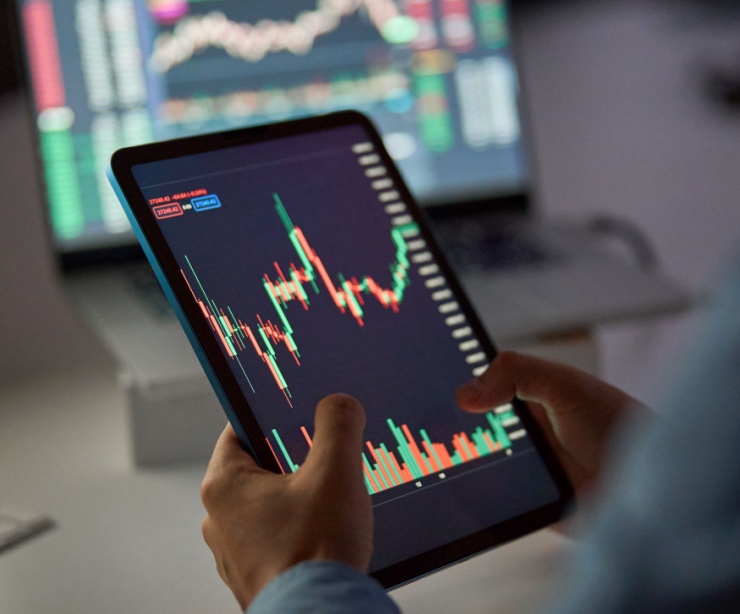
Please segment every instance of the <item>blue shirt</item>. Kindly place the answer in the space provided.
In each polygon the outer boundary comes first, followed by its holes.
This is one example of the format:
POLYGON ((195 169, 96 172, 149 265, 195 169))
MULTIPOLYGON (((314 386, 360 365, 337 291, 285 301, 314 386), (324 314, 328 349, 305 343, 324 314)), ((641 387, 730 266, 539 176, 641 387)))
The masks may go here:
MULTIPOLYGON (((705 612, 740 612, 740 275, 736 276, 718 299, 701 345, 686 360, 691 366, 663 408, 661 419, 632 425, 614 469, 607 492, 580 549, 561 601, 547 612, 558 614, 662 613, 705 612)), ((327 613, 398 613, 398 609, 377 582, 346 566, 330 562, 310 562, 296 566, 275 579, 256 597, 247 614, 322 612, 327 613)))

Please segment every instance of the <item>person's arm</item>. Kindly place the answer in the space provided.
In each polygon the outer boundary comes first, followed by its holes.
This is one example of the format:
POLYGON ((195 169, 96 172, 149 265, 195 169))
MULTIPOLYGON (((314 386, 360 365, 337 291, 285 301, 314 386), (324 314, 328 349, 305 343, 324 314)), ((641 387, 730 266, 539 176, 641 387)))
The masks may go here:
POLYGON ((579 614, 588 612, 644 614, 718 612, 740 612, 740 260, 736 276, 720 296, 700 345, 680 360, 690 365, 660 409, 660 419, 650 424, 634 424, 632 431, 619 441, 619 459, 609 479, 609 491, 599 504, 590 531, 585 532, 569 581, 566 596, 554 610, 559 614, 579 614))

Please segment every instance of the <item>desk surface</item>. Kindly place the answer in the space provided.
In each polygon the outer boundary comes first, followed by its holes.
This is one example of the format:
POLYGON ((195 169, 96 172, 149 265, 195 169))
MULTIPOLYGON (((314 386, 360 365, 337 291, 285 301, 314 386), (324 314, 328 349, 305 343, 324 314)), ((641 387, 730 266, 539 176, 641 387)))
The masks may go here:
MULTIPOLYGON (((29 614, 48 612, 63 614, 154 612, 238 612, 235 601, 217 576, 212 558, 199 533, 203 512, 198 496, 204 465, 141 471, 133 468, 129 456, 124 398, 117 388, 114 367, 104 360, 95 368, 45 376, 0 387, 0 507, 52 515, 58 527, 0 555, 0 613, 29 614)), ((497 611, 529 612, 553 591, 566 541, 546 530, 398 590, 392 594, 406 613, 447 611, 490 612, 495 602, 497 611)))

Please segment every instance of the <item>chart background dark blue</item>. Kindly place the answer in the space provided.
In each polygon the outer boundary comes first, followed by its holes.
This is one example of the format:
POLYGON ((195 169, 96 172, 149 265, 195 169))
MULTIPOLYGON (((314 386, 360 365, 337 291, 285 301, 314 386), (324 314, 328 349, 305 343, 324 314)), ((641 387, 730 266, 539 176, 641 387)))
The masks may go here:
MULTIPOLYGON (((163 220, 159 224, 181 268, 189 274, 186 254, 210 299, 256 330, 257 316, 281 323, 262 285, 263 276, 276 277, 273 260, 286 272, 290 263, 301 264, 274 206, 273 194, 278 193, 295 225, 301 229, 335 281, 337 272, 348 278, 370 275, 385 287, 391 286, 390 266, 397 250, 390 237, 391 221, 351 147, 369 138, 361 127, 347 127, 323 133, 293 137, 134 167, 134 174, 147 200, 184 191, 203 189, 219 197, 222 207, 163 220)), ((302 359, 299 367, 283 345, 278 348, 278 361, 293 398, 291 408, 262 360, 249 346, 239 356, 254 388, 253 392, 235 361, 228 361, 264 433, 277 429, 295 463, 302 463, 309 448, 299 428, 304 425, 311 434, 314 405, 324 396, 341 390, 360 399, 368 416, 365 437, 375 445, 395 443, 385 419, 408 425, 413 433, 424 427, 433 441, 448 443, 454 433, 486 425, 483 417, 462 413, 454 403, 455 388, 472 377, 472 372, 414 264, 409 271, 410 282, 398 313, 383 308, 373 297, 367 297, 362 328, 349 312, 341 314, 324 288, 317 295, 306 285, 311 303, 307 311, 296 301, 289 303, 288 315, 302 359)), ((396 545, 378 550, 374 566, 384 566, 440 544, 440 530, 421 531, 414 499, 423 497, 425 507, 438 505, 453 494, 466 502, 467 509, 443 515, 447 542, 558 498, 558 492, 526 436, 515 443, 513 456, 493 455, 451 469, 444 484, 429 477, 420 485, 406 484, 375 495, 376 518, 384 518, 377 533, 396 545), (405 527, 408 540, 396 534, 405 527)))

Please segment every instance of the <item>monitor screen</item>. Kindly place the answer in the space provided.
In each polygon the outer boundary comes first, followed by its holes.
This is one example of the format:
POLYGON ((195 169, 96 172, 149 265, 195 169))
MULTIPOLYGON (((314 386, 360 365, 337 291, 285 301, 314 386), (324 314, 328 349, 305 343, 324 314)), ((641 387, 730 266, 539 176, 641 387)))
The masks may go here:
POLYGON ((521 136, 517 76, 511 52, 506 4, 501 0, 250 0, 17 0, 37 129, 50 220, 57 249, 64 255, 135 243, 129 223, 103 172, 109 155, 120 147, 349 108, 361 110, 372 117, 416 198, 425 206, 443 205, 522 192, 529 180, 521 136))

